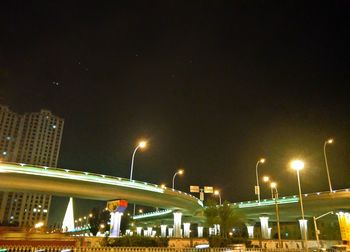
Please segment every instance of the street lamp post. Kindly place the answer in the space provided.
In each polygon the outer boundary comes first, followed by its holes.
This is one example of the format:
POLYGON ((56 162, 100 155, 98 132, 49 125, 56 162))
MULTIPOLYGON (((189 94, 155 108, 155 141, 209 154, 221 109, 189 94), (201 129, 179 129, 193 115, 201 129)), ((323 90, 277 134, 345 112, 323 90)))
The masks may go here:
MULTIPOLYGON (((297 172, 297 176, 299 193, 299 197, 301 213, 303 222, 305 221, 304 211, 303 206, 302 192, 301 191, 300 176, 299 171, 304 168, 304 162, 303 162, 300 160, 293 160, 291 163, 291 167, 297 172)), ((307 228, 303 227, 305 247, 307 246, 307 238, 306 229, 307 228)))
POLYGON ((328 212, 317 217, 314 216, 313 219, 315 231, 315 234, 318 248, 320 248, 319 235, 319 231, 317 226, 317 222, 316 222, 317 220, 330 214, 332 214, 335 212, 331 211, 329 212, 328 212))
MULTIPOLYGON (((140 148, 142 149, 146 147, 147 143, 146 141, 140 141, 136 148, 135 148, 133 153, 132 156, 131 164, 130 175, 130 182, 132 179, 133 171, 134 161, 135 155, 138 149, 140 148)), ((134 203, 133 210, 133 215, 135 215, 135 212, 136 206, 134 203)))
POLYGON ((220 207, 222 203, 221 199, 221 195, 219 190, 215 190, 214 193, 214 195, 218 195, 219 199, 219 201, 220 207))
POLYGON ((273 182, 272 181, 270 185, 272 192, 272 198, 274 198, 275 204, 276 215, 277 227, 278 237, 279 243, 279 247, 282 248, 281 234, 280 229, 279 209, 278 204, 278 194, 277 183, 273 182), (275 195, 273 195, 273 192, 275 192, 275 195))
POLYGON ((140 141, 136 148, 135 148, 132 156, 131 165, 130 176, 130 180, 132 180, 133 170, 134 161, 135 155, 138 149, 141 148, 141 149, 146 147, 147 143, 144 141, 140 141))
POLYGON ((259 184, 258 171, 258 167, 260 163, 264 163, 265 161, 264 157, 263 159, 262 157, 261 159, 257 161, 256 166, 256 181, 255 194, 258 195, 258 201, 260 205, 260 189, 259 184))
POLYGON ((328 180, 329 188, 330 192, 334 191, 332 190, 332 186, 330 177, 328 165, 326 151, 326 145, 329 144, 333 143, 333 139, 328 139, 328 140, 324 142, 324 146, 323 150, 324 152, 324 156, 326 168, 328 180))
POLYGON ((184 172, 185 171, 181 169, 179 170, 173 175, 172 184, 172 189, 174 189, 175 182, 175 178, 177 174, 178 174, 182 175, 184 172))

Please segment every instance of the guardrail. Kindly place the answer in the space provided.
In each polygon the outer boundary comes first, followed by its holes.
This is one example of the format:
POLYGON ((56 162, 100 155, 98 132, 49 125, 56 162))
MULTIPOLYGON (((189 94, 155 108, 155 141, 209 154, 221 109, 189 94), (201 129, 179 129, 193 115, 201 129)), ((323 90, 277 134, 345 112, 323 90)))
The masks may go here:
POLYGON ((114 185, 118 185, 131 188, 140 189, 157 192, 164 192, 173 193, 181 195, 185 195, 197 201, 199 205, 203 206, 203 203, 196 197, 188 193, 184 192, 171 188, 166 187, 161 185, 140 181, 108 175, 94 173, 90 172, 67 169, 29 164, 9 162, 0 161, 0 172, 11 172, 52 177, 63 178, 97 183, 114 185))

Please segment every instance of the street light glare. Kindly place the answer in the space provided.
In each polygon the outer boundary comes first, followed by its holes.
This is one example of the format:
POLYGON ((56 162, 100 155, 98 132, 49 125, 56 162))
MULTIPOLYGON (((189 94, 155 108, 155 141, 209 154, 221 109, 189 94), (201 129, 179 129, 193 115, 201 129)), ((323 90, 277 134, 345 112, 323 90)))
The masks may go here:
POLYGON ((328 141, 327 139, 327 143, 331 144, 332 142, 333 144, 333 139, 329 139, 328 141))
POLYGON ((265 158, 261 158, 260 161, 262 163, 264 163, 266 161, 265 158))
POLYGON ((181 169, 177 172, 181 175, 185 172, 183 171, 185 170, 181 169))
POLYGON ((298 171, 304 168, 304 162, 300 160, 293 160, 292 162, 291 160, 291 165, 292 169, 296 170, 297 171, 298 171))
POLYGON ((214 195, 219 195, 220 192, 217 190, 215 190, 214 193, 214 195))
POLYGON ((264 182, 268 182, 269 181, 269 177, 267 176, 263 176, 263 180, 264 182))
POLYGON ((147 142, 145 141, 140 141, 138 146, 141 148, 145 148, 147 144, 147 142))
POLYGON ((270 185, 271 188, 276 188, 277 187, 277 183, 275 182, 271 182, 270 185))

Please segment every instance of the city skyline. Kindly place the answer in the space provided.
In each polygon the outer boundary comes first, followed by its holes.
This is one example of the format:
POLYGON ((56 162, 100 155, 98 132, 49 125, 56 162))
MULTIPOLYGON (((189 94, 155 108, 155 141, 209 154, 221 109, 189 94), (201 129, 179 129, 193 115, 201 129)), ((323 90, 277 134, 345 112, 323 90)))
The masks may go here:
MULTIPOLYGON (((9 3, 1 10, 8 26, 3 29, 7 39, 1 42, 0 93, 2 103, 19 112, 33 111, 45 108, 64 118, 66 122, 58 167, 83 170, 129 178, 131 155, 139 139, 148 139, 148 148, 135 155, 134 179, 170 186, 173 174, 180 168, 185 169, 185 174, 175 182, 178 189, 189 192, 189 185, 212 186, 220 190, 222 199, 233 202, 255 199, 255 164, 261 158, 266 158, 266 163, 259 167, 261 175, 268 175, 278 182, 280 195, 296 194, 295 174, 287 167, 290 159, 301 158, 306 162, 301 181, 305 192, 327 191, 328 184, 323 152, 324 141, 334 137, 334 143, 327 147, 328 161, 334 189, 348 188, 350 139, 348 130, 350 122, 350 98, 346 89, 349 79, 348 21, 345 3, 336 0, 336 3, 306 3, 298 4, 286 3, 259 5, 242 2, 226 4, 202 4, 189 3, 146 5, 118 4, 95 6, 87 4, 83 7, 78 4, 60 5, 52 3, 28 5, 24 2, 17 6, 9 3)), ((268 197, 270 188, 261 184, 262 195, 268 197)))

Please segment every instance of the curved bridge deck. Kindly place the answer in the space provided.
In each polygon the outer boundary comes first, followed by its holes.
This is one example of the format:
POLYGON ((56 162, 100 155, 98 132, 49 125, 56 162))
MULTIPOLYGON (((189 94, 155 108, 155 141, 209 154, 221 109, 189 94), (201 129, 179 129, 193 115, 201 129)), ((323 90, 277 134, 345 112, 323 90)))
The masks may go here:
POLYGON ((0 191, 39 192, 59 196, 65 196, 98 200, 106 200, 125 199, 132 203, 172 210, 178 210, 189 216, 193 215, 204 206, 198 198, 186 193, 172 189, 164 188, 158 185, 117 177, 86 172, 32 165, 12 163, 0 162, 0 191))

